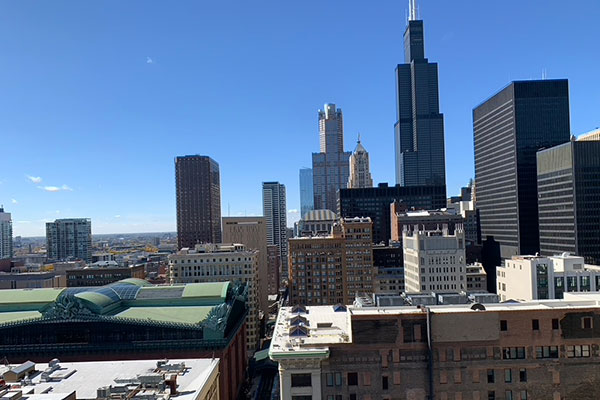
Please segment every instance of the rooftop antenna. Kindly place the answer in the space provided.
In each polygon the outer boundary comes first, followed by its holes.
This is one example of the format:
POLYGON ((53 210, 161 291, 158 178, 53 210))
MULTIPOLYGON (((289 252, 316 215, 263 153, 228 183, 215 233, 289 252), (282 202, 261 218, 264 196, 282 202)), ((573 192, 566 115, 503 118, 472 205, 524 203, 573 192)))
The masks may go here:
POLYGON ((409 0, 409 21, 416 20, 418 19, 418 11, 417 13, 418 8, 417 4, 417 0, 409 0))
POLYGON ((544 67, 542 70, 542 80, 546 80, 547 78, 547 71, 544 67))
POLYGON ((358 132, 358 138, 357 143, 360 143, 360 132, 358 132))

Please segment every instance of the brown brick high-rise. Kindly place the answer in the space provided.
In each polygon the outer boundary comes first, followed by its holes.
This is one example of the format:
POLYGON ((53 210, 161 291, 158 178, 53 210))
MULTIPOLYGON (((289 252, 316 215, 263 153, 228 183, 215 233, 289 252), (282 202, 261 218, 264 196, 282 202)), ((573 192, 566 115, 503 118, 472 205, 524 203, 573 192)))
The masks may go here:
POLYGON ((188 156, 175 157, 177 220, 178 248, 188 247, 192 248, 198 243, 221 243, 221 217, 219 164, 207 156, 192 155, 188 156))

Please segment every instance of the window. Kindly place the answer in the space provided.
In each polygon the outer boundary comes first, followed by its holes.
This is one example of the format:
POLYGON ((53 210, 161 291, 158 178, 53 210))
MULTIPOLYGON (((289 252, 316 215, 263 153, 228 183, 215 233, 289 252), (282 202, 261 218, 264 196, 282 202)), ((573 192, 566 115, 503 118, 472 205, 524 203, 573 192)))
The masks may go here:
POLYGON ((348 386, 357 386, 358 384, 358 373, 354 372, 350 372, 347 377, 348 379, 348 386))
POLYGON ((591 329, 593 328, 593 324, 592 317, 582 317, 581 320, 582 329, 591 329))
POLYGON ((388 390, 389 386, 389 380, 388 376, 382 376, 382 389, 384 390, 388 390))
POLYGON ((512 391, 510 390, 506 390, 505 393, 505 400, 513 400, 512 391))
POLYGON ((291 374, 291 386, 294 387, 310 387, 311 385, 311 374, 309 373, 307 374, 291 374))
POLYGON ((490 383, 494 383, 495 381, 494 370, 492 369, 488 369, 487 372, 487 382, 490 383))
POLYGON ((342 376, 341 372, 335 372, 335 386, 341 386, 342 384, 342 376))
POLYGON ((590 346, 588 345, 574 345, 576 346, 569 345, 571 346, 566 346, 567 352, 567 357, 571 358, 575 358, 590 357, 590 346))
POLYGON ((488 400, 496 400, 495 391, 488 391, 488 400))
POLYGON ((525 357, 525 348, 523 347, 506 347, 508 348, 503 348, 503 359, 524 359, 525 357))
POLYGON ((500 330, 503 331, 507 331, 507 320, 500 320, 500 330))
POLYGON ((528 395, 526 390, 523 390, 520 392, 520 396, 521 400, 526 400, 528 399, 528 395))
POLYGON ((525 368, 521 368, 519 371, 519 381, 522 382, 527 382, 527 372, 525 368))
POLYGON ((539 330, 539 320, 537 319, 533 319, 532 322, 532 330, 537 331, 539 330))
POLYGON ((332 373, 327 373, 326 376, 326 385, 329 386, 333 386, 334 384, 334 374, 332 373))
POLYGON ((537 346, 536 349, 536 358, 559 358, 558 346, 537 346))
POLYGON ((312 396, 308 395, 302 395, 298 396, 292 396, 292 400, 312 400, 312 396))
POLYGON ((555 330, 559 329, 559 320, 557 319, 552 319, 552 329, 555 330))
POLYGON ((357 400, 357 395, 355 393, 351 393, 349 396, 349 400, 357 400))
POLYGON ((505 369, 504 372, 504 379, 505 383, 511 383, 512 381, 512 370, 510 369, 505 369))

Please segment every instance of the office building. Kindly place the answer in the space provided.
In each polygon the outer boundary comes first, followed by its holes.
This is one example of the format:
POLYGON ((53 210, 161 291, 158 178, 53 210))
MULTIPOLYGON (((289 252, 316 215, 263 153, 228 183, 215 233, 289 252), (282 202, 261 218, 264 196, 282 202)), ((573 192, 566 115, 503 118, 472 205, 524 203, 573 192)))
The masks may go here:
POLYGON ((322 234, 327 234, 331 233, 332 228, 335 223, 339 221, 337 215, 332 210, 313 210, 304 215, 302 219, 298 221, 298 236, 312 236, 322 234))
POLYGON ((262 186, 263 192, 263 214, 266 220, 267 228, 267 245, 277 245, 279 249, 281 264, 280 280, 287 280, 287 257, 288 251, 287 228, 286 190, 285 185, 275 182, 263 182, 262 186))
POLYGON ((104 286, 111 283, 130 278, 145 279, 146 275, 144 265, 142 264, 120 267, 114 261, 106 266, 91 266, 83 268, 72 268, 65 271, 66 277, 66 287, 72 287, 104 286))
POLYGON ((377 187, 356 189, 341 189, 339 192, 338 215, 345 218, 358 217, 370 217, 373 223, 373 243, 389 243, 391 236, 391 216, 390 206, 395 200, 401 203, 408 209, 418 209, 433 210, 443 208, 446 203, 446 189, 444 185, 438 186, 417 186, 405 187, 397 185, 391 187, 384 183, 380 183, 377 187))
POLYGON ((566 252, 584 257, 587 263, 600 265, 600 139, 595 141, 571 141, 537 153, 537 175, 540 251, 541 255, 549 256, 566 252))
POLYGON ((592 399, 600 398, 600 387, 595 384, 599 373, 595 366, 600 360, 600 336, 598 332, 599 294, 572 295, 569 300, 495 304, 467 304, 397 307, 335 307, 331 306, 281 307, 269 351, 270 358, 279 364, 280 400, 301 398, 324 399, 401 399, 525 400, 592 399))
POLYGON ((279 292, 280 282, 281 260, 278 245, 267 245, 267 266, 268 274, 267 287, 267 291, 268 295, 277 295, 279 292))
POLYGON ((4 207, 0 206, 0 259, 11 259, 13 255, 13 244, 12 227, 12 223, 11 214, 4 211, 4 207))
POLYGON ((500 296, 502 301, 512 300, 523 301, 550 299, 562 299, 565 293, 578 292, 600 291, 600 266, 585 264, 583 257, 575 256, 566 253, 550 257, 536 256, 513 256, 510 260, 506 260, 504 265, 497 267, 497 292, 500 296))
POLYGON ((515 81, 473 109, 473 120, 475 160, 476 206, 480 212, 481 234, 484 239, 491 235, 500 245, 501 257, 505 259, 517 254, 534 254, 539 251, 538 203, 536 166, 536 152, 544 148, 549 148, 569 141, 570 135, 568 80, 544 80, 540 81, 515 81))
POLYGON ((464 224, 464 218, 459 214, 453 213, 446 210, 423 210, 413 211, 405 210, 404 205, 398 202, 393 202, 390 207, 392 213, 391 220, 391 237, 392 241, 401 243, 403 240, 403 233, 407 228, 409 231, 420 230, 441 230, 443 226, 447 226, 450 233, 453 233, 457 224, 464 224))
MULTIPOLYGON (((218 359, 220 399, 236 400, 243 382, 247 365, 245 327, 247 289, 244 285, 225 282, 179 284, 168 286, 155 286, 137 279, 128 279, 103 287, 53 289, 0 290, 0 353, 14 364, 32 360, 49 360, 56 358, 63 362, 130 360, 218 359)), ((109 373, 97 364, 99 374, 109 373)))
POLYGON ((300 195, 301 213, 300 217, 302 218, 309 211, 314 210, 314 202, 313 179, 313 172, 311 168, 301 168, 299 172, 300 195))
POLYGON ((354 151, 350 157, 349 164, 349 178, 347 186, 349 188, 362 188, 373 187, 373 182, 370 171, 369 157, 368 153, 360 141, 360 134, 354 151))
POLYGON ((52 272, 0 272, 0 290, 9 289, 23 289, 65 287, 66 285, 65 276, 52 272))
POLYGON ((46 237, 47 259, 51 261, 58 261, 70 259, 81 259, 90 264, 92 257, 91 219, 79 218, 77 219, 58 219, 53 222, 46 223, 46 237))
POLYGON ((345 152, 343 144, 343 118, 342 109, 336 108, 336 104, 325 104, 324 110, 319 110, 318 114, 320 147, 320 152, 312 154, 313 185, 314 197, 314 209, 327 209, 335 211, 337 202, 337 191, 342 188, 346 188, 349 176, 349 159, 352 152, 345 152))
POLYGON ((476 292, 487 292, 487 274, 482 264, 480 263, 475 263, 471 264, 466 264, 466 290, 471 293, 476 292))
POLYGON ((177 205, 177 232, 178 248, 192 248, 199 243, 221 243, 221 209, 219 164, 208 156, 190 155, 175 158, 176 201, 177 205))
POLYGON ((219 359, 204 358, 203 359, 145 360, 86 362, 64 362, 54 359, 46 363, 37 363, 30 361, 20 364, 6 365, 7 370, 4 374, 6 383, 16 387, 4 390, 4 397, 12 399, 37 400, 112 399, 116 398, 131 399, 164 399, 181 397, 188 400, 220 400, 219 381, 219 359))
POLYGON ((596 129, 594 130, 589 132, 585 134, 580 135, 577 139, 579 141, 600 141, 600 129, 596 129))
POLYGON ((223 239, 225 243, 241 243, 249 250, 254 250, 258 251, 257 257, 258 267, 258 278, 256 286, 259 308, 262 312, 268 315, 268 265, 267 238, 267 229, 265 217, 223 217, 223 239))
POLYGON ((404 49, 405 63, 397 65, 396 72, 396 103, 397 101, 395 133, 396 183, 402 186, 417 186, 428 185, 445 186, 445 165, 444 122, 443 115, 439 111, 438 63, 432 63, 425 57, 423 21, 418 19, 415 11, 411 13, 404 35, 404 49))
POLYGON ((374 245, 372 249, 373 255, 373 262, 375 274, 373 289, 373 293, 378 294, 386 294, 399 295, 405 291, 404 274, 404 266, 403 249, 401 243, 396 243, 394 246, 374 245))
POLYGON ((436 291, 449 291, 454 292, 466 290, 466 260, 464 234, 462 223, 457 223, 453 233, 449 233, 447 225, 438 230, 422 230, 418 229, 412 230, 406 228, 403 233, 404 265, 404 273, 405 289, 407 293, 418 293, 436 291))
POLYGON ((246 332, 248 356, 252 355, 257 347, 259 339, 259 306, 257 285, 258 281, 258 251, 248 249, 242 244, 197 244, 194 249, 183 249, 174 254, 169 255, 169 280, 171 284, 177 283, 228 282, 242 282, 247 288, 248 314, 246 320, 246 332))
POLYGON ((289 276, 290 303, 307 305, 318 304, 349 304, 358 293, 369 293, 373 291, 373 280, 374 276, 371 233, 372 223, 369 218, 357 218, 344 218, 332 228, 332 233, 328 235, 298 238, 290 239, 289 276))

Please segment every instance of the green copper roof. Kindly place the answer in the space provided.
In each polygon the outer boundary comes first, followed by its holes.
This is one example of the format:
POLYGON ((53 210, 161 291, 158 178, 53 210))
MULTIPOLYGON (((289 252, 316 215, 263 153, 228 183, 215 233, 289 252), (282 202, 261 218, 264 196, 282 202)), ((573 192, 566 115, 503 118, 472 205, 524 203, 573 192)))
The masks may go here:
POLYGON ((114 316, 117 318, 127 318, 145 320, 191 324, 196 324, 203 321, 214 307, 215 306, 190 306, 188 307, 131 307, 114 316))
POLYGON ((182 297, 203 297, 226 298, 227 292, 230 282, 209 282, 205 283, 192 283, 185 285, 182 297))
POLYGON ((41 317, 41 313, 37 311, 23 311, 21 312, 6 312, 0 313, 0 323, 4 323, 29 319, 41 317))
POLYGON ((129 284, 134 285, 140 287, 151 286, 153 285, 143 279, 133 278, 126 278, 115 283, 120 284, 129 284))
POLYGON ((22 289, 0 290, 0 313, 3 311, 25 311, 40 310, 49 304, 54 302, 57 298, 65 289, 56 289, 51 288, 47 289, 22 289))

